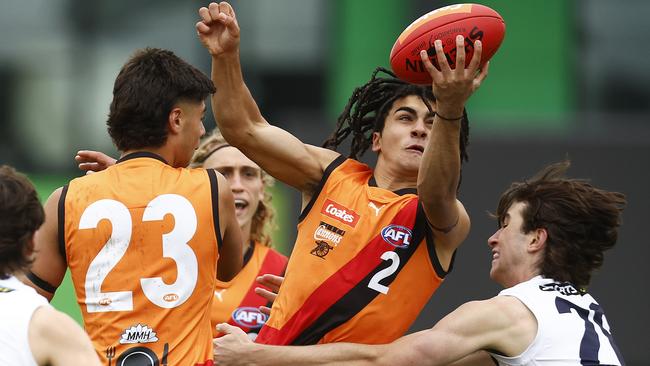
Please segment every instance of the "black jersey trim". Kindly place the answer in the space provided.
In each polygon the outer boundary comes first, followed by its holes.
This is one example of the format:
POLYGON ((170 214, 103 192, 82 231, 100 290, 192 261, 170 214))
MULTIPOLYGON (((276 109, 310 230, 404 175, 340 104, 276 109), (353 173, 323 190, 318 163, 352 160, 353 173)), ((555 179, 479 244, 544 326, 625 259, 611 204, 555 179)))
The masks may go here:
POLYGON ((64 262, 67 264, 67 260, 65 244, 65 200, 67 195, 68 189, 68 184, 63 186, 61 194, 59 199, 57 208, 58 216, 58 248, 64 262))
POLYGON ((216 173, 213 169, 206 169, 209 178, 211 189, 212 212, 213 220, 218 247, 220 251, 222 246, 223 241, 220 228, 219 211, 219 198, 218 181, 216 173))
POLYGON ((249 244, 249 246, 244 254, 243 259, 242 269, 243 269, 253 256, 255 249, 255 245, 254 241, 251 240, 249 244))
POLYGON ((325 184, 332 172, 344 162, 348 159, 343 156, 344 155, 340 155, 331 162, 325 170, 321 179, 318 185, 314 191, 312 196, 309 202, 305 208, 301 213, 298 219, 298 223, 302 222, 306 217, 312 208, 321 192, 325 184))
POLYGON ((57 289, 57 287, 52 285, 48 282, 42 279, 35 274, 30 270, 26 272, 26 274, 27 278, 35 285, 42 289, 43 290, 49 293, 54 294, 57 289))
MULTIPOLYGON (((371 271, 347 293, 327 310, 309 326, 304 329, 291 343, 293 345, 312 345, 318 343, 326 334, 354 317, 379 295, 379 292, 368 287, 369 280, 380 271, 387 268, 386 262, 382 261, 376 268, 371 271)), ((404 249, 397 249, 393 251, 400 257, 400 262, 397 270, 389 276, 381 280, 381 284, 389 287, 408 262, 423 240, 424 227, 422 227, 423 222, 416 217, 413 229, 413 242, 417 244, 404 249)))
POLYGON ((121 158, 116 161, 116 163, 120 163, 129 160, 137 158, 143 158, 143 157, 156 159, 166 164, 168 164, 166 160, 159 155, 151 152, 143 151, 137 151, 139 152, 134 152, 121 157, 121 158))
POLYGON ((425 236, 429 255, 434 270, 439 277, 443 279, 453 270, 453 267, 457 250, 452 253, 452 257, 450 261, 449 267, 447 271, 444 270, 437 255, 435 239, 434 238, 431 225, 428 220, 424 211, 421 201, 418 205, 418 212, 415 220, 422 220, 424 223, 425 236))

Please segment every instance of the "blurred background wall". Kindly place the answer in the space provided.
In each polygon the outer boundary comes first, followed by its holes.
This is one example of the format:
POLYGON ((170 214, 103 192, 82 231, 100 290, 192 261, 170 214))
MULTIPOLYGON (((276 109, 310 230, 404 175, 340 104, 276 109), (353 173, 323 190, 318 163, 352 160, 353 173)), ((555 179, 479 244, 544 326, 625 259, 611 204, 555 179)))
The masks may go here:
MULTIPOLYGON (((570 175, 591 179, 594 184, 627 194, 629 202, 617 247, 607 254, 604 267, 594 276, 590 290, 604 308, 628 365, 650 365, 648 328, 650 257, 644 226, 650 204, 650 48, 646 47, 650 2, 643 0, 562 0, 478 1, 501 12, 507 25, 505 42, 491 63, 490 76, 468 104, 471 126, 470 162, 465 166, 461 198, 473 219, 470 236, 459 251, 454 270, 412 329, 425 329, 461 303, 494 295, 500 289, 488 279, 490 255, 485 241, 497 226, 486 213, 494 208, 499 194, 514 180, 525 179, 546 164, 569 157, 574 163, 570 175)), ((114 77, 135 48, 150 47, 168 48, 209 74, 210 59, 196 38, 194 26, 202 1, 50 0, 6 0, 0 6, 0 163, 13 165, 33 178, 44 200, 53 189, 78 175, 73 158, 79 148, 97 149, 116 155, 105 128, 114 77)), ((355 86, 366 82, 377 65, 387 67, 389 51, 401 30, 419 15, 451 2, 426 0, 234 0, 242 32, 242 61, 246 80, 267 119, 309 143, 318 144, 333 130, 334 122, 355 86)), ((298 194, 279 183, 274 189, 274 200, 280 211, 276 245, 287 254, 291 251, 299 208, 298 194)), ((68 282, 57 293, 54 304, 80 319, 68 282)), ((206 129, 215 126, 209 119, 206 129)))

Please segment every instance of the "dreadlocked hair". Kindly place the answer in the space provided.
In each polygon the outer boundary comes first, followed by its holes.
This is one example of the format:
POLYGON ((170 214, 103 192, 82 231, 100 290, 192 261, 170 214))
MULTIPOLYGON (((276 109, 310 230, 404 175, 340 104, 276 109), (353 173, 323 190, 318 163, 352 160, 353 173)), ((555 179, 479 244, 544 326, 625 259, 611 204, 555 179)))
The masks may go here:
MULTIPOLYGON (((432 113, 431 102, 435 102, 435 97, 430 86, 417 85, 406 82, 397 78, 395 74, 384 68, 378 67, 373 73, 369 82, 362 86, 355 89, 343 111, 337 121, 336 129, 328 139, 323 143, 323 147, 335 150, 352 134, 352 138, 349 157, 356 160, 365 153, 372 144, 372 132, 382 132, 387 115, 396 100, 412 95, 419 96, 432 113), (378 77, 379 72, 388 75, 388 77, 378 77)), ((465 109, 461 121, 461 128, 459 142, 461 163, 468 160, 467 148, 469 135, 469 123, 465 109)))

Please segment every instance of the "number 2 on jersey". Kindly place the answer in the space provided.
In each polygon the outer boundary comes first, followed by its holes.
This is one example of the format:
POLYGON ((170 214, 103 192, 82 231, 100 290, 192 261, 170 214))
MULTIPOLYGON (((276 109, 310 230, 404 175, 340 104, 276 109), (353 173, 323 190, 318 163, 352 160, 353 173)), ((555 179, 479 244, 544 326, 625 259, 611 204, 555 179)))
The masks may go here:
MULTIPOLYGON (((190 296, 195 288, 198 276, 198 265, 195 253, 187 243, 194 236, 197 226, 196 214, 190 202, 182 196, 174 194, 165 194, 154 198, 146 207, 143 214, 142 222, 162 220, 166 214, 171 214, 174 218, 175 225, 172 231, 162 236, 163 257, 170 258, 176 263, 178 276, 175 282, 168 285, 163 282, 161 277, 147 278, 140 279, 144 295, 155 305, 165 308, 172 308, 183 304, 190 296)), ((104 199, 93 203, 82 214, 79 225, 79 230, 96 228, 100 221, 106 219, 111 223, 112 228, 111 235, 97 255, 91 262, 88 268, 85 281, 86 303, 88 312, 127 311, 133 310, 132 291, 122 291, 102 292, 101 287, 104 280, 125 254, 131 241, 132 229, 132 219, 128 208, 119 201, 104 199)))
POLYGON ((399 268, 400 260, 398 254, 392 251, 385 251, 380 258, 385 261, 390 259, 391 263, 389 267, 385 268, 378 272, 371 278, 369 282, 368 287, 381 293, 386 294, 388 293, 389 289, 388 287, 379 283, 383 279, 393 274, 399 268))

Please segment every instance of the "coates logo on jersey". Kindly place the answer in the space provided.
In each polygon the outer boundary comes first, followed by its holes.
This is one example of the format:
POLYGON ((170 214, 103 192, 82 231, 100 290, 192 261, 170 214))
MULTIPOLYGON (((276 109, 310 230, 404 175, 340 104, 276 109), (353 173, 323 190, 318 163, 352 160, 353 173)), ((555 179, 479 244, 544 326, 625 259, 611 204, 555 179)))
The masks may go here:
POLYGON ((412 234, 411 230, 406 227, 398 225, 390 225, 383 228, 381 232, 381 235, 384 241, 398 248, 407 248, 411 242, 412 234))
POLYGON ((354 228, 358 222, 360 217, 357 213, 329 199, 327 199, 324 204, 321 211, 325 215, 335 219, 349 226, 354 228))
POLYGON ((239 307, 232 313, 232 317, 235 322, 241 326, 246 328, 255 329, 260 328, 267 322, 268 316, 255 307, 239 307))

